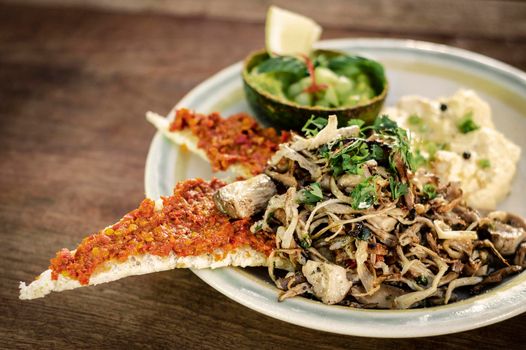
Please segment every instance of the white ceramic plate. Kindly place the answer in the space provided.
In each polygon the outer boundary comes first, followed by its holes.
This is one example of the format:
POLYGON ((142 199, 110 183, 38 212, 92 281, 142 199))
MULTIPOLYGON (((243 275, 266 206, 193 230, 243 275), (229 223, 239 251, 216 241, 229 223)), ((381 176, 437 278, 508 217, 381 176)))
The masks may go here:
MULTIPOLYGON (((378 337, 414 337, 444 334, 468 330, 497 322, 526 311, 526 273, 521 274, 487 293, 453 304, 425 309, 405 310, 360 310, 338 306, 328 306, 318 302, 302 298, 289 299, 282 303, 277 302, 277 291, 260 270, 254 269, 223 268, 216 270, 193 270, 201 279, 228 297, 246 306, 269 316, 291 323, 319 330, 350 335, 378 337)), ((467 51, 441 45, 405 40, 361 39, 345 39, 322 42, 319 47, 342 50, 376 59, 385 65, 391 89, 386 104, 391 105, 403 95, 417 94, 433 98, 450 95, 462 87, 474 90, 491 105, 497 128, 526 150, 526 138, 523 134, 526 130, 526 74, 501 62, 467 51)), ((193 177, 211 178, 210 166, 206 162, 175 147, 158 133, 152 141, 147 160, 145 178, 146 195, 151 198, 171 194, 176 181, 193 177)), ((237 63, 225 69, 196 87, 177 104, 176 108, 185 107, 204 113, 216 111, 226 116, 241 111, 250 112, 242 90, 241 63, 237 63)), ((523 154, 511 194, 500 207, 526 217, 526 207, 523 203, 523 196, 526 191, 526 162, 523 154)), ((168 118, 174 118, 172 110, 168 118)))

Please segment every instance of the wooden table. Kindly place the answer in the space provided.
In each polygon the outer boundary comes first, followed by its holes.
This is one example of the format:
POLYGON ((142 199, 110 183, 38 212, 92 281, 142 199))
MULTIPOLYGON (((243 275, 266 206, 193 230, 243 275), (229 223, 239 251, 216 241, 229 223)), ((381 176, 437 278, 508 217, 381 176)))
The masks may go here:
MULTIPOLYGON (((44 299, 23 302, 18 300, 18 281, 31 281, 37 273, 45 269, 58 247, 74 247, 84 235, 115 221, 144 197, 143 180, 145 159, 154 130, 143 118, 147 109, 165 113, 191 88, 220 69, 243 58, 249 51, 263 46, 263 24, 259 21, 192 16, 110 12, 77 8, 0 5, 0 260, 0 348, 162 348, 275 348, 432 349, 461 348, 516 349, 526 343, 525 314, 489 327, 453 335, 410 340, 387 340, 342 336, 306 329, 269 318, 227 299, 185 269, 129 278, 110 284, 52 295, 44 299)), ((400 30, 374 27, 364 30, 342 26, 329 27, 325 31, 324 38, 367 36, 408 37, 444 43, 471 49, 526 69, 526 43, 524 30, 514 35, 484 32, 478 36, 472 30, 425 32, 414 26, 400 30)))

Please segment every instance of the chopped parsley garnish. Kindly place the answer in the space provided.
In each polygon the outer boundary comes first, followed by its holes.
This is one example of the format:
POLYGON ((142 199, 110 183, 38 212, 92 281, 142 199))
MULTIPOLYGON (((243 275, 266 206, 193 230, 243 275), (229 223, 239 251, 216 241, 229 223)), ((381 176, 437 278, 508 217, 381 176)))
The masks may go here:
POLYGON ((350 194, 352 201, 351 206, 356 210, 366 209, 377 203, 376 178, 375 176, 371 176, 360 183, 354 187, 350 194))
POLYGON ((358 159, 359 157, 354 158, 348 154, 342 154, 341 159, 342 159, 341 168, 344 171, 351 174, 360 174, 362 171, 361 165, 358 159))
POLYGON ((340 142, 336 145, 338 150, 333 153, 328 153, 329 163, 334 175, 338 176, 345 172, 352 174, 359 174, 361 171, 361 164, 370 159, 370 154, 368 146, 363 140, 359 139, 357 140, 353 140, 346 144, 340 142))
POLYGON ((419 116, 415 114, 408 116, 408 123, 420 132, 423 132, 427 131, 427 126, 422 117, 419 116))
POLYGON ((323 199, 323 195, 322 190, 319 184, 320 183, 312 183, 312 184, 308 186, 303 190, 302 191, 302 197, 301 202, 303 203, 310 204, 314 204, 322 200, 323 199))
POLYGON ((487 169, 491 167, 491 162, 487 159, 479 159, 477 163, 480 168, 483 169, 487 169))
POLYGON ((415 114, 411 114, 407 120, 411 125, 418 125, 422 124, 422 118, 421 118, 415 114))
POLYGON ((473 113, 469 112, 459 121, 458 125, 457 125, 460 132, 464 134, 474 131, 480 128, 473 120, 473 113))
POLYGON ((328 144, 323 144, 318 150, 318 154, 322 157, 326 159, 330 159, 331 152, 330 148, 328 144))
POLYGON ((261 230, 262 230, 263 225, 261 224, 263 223, 260 223, 256 225, 255 228, 255 232, 257 232, 261 230))
MULTIPOLYGON (((394 144, 393 149, 394 153, 398 152, 401 156, 402 160, 409 169, 413 171, 416 169, 415 164, 414 158, 413 154, 410 149, 409 142, 406 131, 404 129, 398 128, 397 134, 396 136, 398 141, 394 144)), ((393 162, 395 160, 391 158, 391 168, 396 169, 393 162)))
POLYGON ((350 119, 347 124, 349 125, 347 126, 351 126, 355 125, 361 128, 365 123, 366 122, 360 119, 350 119))
MULTIPOLYGON (((415 156, 410 150, 408 133, 386 115, 377 118, 373 126, 363 128, 362 131, 370 130, 375 133, 378 137, 368 141, 361 137, 341 140, 321 146, 318 150, 318 154, 327 160, 333 176, 338 177, 345 173, 357 175, 363 174, 365 163, 372 160, 378 165, 390 171, 389 181, 391 196, 395 200, 407 194, 409 190, 407 183, 400 181, 398 171, 400 166, 408 166, 412 171, 428 161, 419 153, 415 156)), ((373 176, 364 180, 353 188, 349 195, 353 199, 351 205, 356 210, 367 209, 378 202, 378 190, 376 184, 377 177, 373 176)), ((305 202, 316 202, 322 199, 321 189, 318 194, 312 187, 309 191, 305 192, 305 202)), ((311 130, 309 125, 316 124, 316 120, 313 116, 304 130, 311 130)))
POLYGON ((381 161, 386 159, 385 151, 384 150, 381 146, 377 144, 374 144, 370 147, 371 157, 377 161, 381 161))
MULTIPOLYGON (((416 169, 416 163, 415 158, 410 149, 408 136, 405 130, 399 127, 396 122, 384 115, 377 118, 373 126, 363 128, 362 132, 368 130, 373 130, 382 140, 381 142, 367 141, 362 138, 356 138, 345 140, 341 140, 332 144, 321 146, 317 153, 328 160, 334 176, 339 176, 344 173, 353 174, 361 174, 363 171, 363 163, 374 159, 379 165, 390 169, 393 174, 397 175, 396 161, 401 161, 412 170, 416 169)), ((311 118, 309 125, 315 122, 315 118, 311 118)), ((306 125, 304 131, 311 128, 306 125)))
POLYGON ((408 117, 408 120, 409 124, 417 126, 417 125, 421 125, 423 121, 423 119, 417 115, 413 114, 408 117))
POLYGON ((390 162, 391 169, 396 173, 396 166, 394 156, 398 152, 402 160, 409 169, 415 170, 415 166, 414 157, 410 149, 409 142, 409 138, 405 129, 398 127, 397 123, 384 114, 376 119, 373 128, 378 134, 390 137, 394 139, 392 146, 393 152, 391 153, 390 162))
POLYGON ((398 128, 398 126, 396 122, 392 120, 386 115, 382 115, 382 116, 377 117, 373 126, 374 130, 375 130, 380 133, 387 132, 393 134, 395 133, 398 128))
POLYGON ((322 129, 327 125, 328 121, 326 118, 321 117, 317 117, 317 119, 313 114, 311 117, 305 124, 301 130, 307 137, 312 137, 318 134, 318 132, 322 129))
POLYGON ((435 186, 431 184, 425 184, 423 187, 423 194, 430 200, 434 199, 437 195, 435 186))
POLYGON ((395 200, 403 196, 408 193, 408 185, 404 183, 398 182, 392 178, 389 179, 390 185, 390 189, 393 200, 395 200))
POLYGON ((434 160, 436 153, 440 150, 447 150, 450 146, 446 143, 438 143, 430 141, 426 141, 423 145, 425 149, 429 155, 429 160, 434 160))
POLYGON ((386 162, 387 158, 386 153, 380 144, 362 139, 353 139, 345 143, 342 141, 332 145, 336 150, 331 153, 330 147, 325 148, 322 146, 319 151, 321 155, 330 160, 329 163, 334 176, 338 176, 344 173, 353 174, 362 174, 362 164, 370 160, 375 160, 379 163, 386 162))
POLYGON ((414 169, 419 169, 419 168, 428 166, 430 161, 431 163, 435 159, 436 153, 440 150, 446 150, 450 149, 449 143, 438 143, 430 141, 419 141, 417 145, 415 146, 416 150, 413 154, 413 161, 414 169))

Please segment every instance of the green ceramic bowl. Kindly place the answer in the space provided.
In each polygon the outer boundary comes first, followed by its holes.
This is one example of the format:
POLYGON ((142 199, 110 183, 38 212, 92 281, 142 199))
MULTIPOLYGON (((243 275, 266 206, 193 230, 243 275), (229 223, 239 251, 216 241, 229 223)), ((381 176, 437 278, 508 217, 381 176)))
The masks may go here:
MULTIPOLYGON (((338 116, 339 123, 342 125, 350 119, 359 119, 363 120, 367 123, 371 123, 379 113, 382 107, 388 92, 388 83, 385 77, 376 76, 373 72, 366 72, 371 81, 371 84, 376 93, 376 96, 363 103, 350 107, 331 108, 311 106, 303 106, 291 101, 273 95, 250 83, 249 75, 252 69, 270 57, 265 50, 260 50, 252 53, 245 59, 242 73, 245 93, 250 106, 257 116, 265 122, 280 129, 299 131, 312 115, 319 117, 327 117, 334 114, 338 116)), ((316 50, 314 55, 324 54, 329 57, 333 57, 347 54, 338 51, 320 50, 316 50)))

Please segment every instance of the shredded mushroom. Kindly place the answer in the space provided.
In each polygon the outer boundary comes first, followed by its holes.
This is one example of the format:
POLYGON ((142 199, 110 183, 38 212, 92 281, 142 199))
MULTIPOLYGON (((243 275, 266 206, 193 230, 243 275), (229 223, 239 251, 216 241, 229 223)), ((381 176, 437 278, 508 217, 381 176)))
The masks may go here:
POLYGON ((507 276, 521 271, 526 264, 526 223, 513 216, 498 212, 485 217, 465 205, 459 185, 455 183, 440 184, 437 177, 420 170, 415 174, 407 133, 386 117, 379 117, 373 126, 361 130, 355 126, 337 128, 337 117, 330 116, 325 128, 309 139, 296 135, 291 142, 281 145, 279 150, 272 158, 265 172, 276 182, 277 194, 269 200, 262 218, 252 226, 252 233, 276 234, 276 248, 269 257, 268 274, 282 292, 279 301, 303 294, 329 304, 336 303, 366 308, 394 308, 403 309, 450 303, 467 295, 461 289, 470 286, 472 292, 479 292, 488 285, 498 283, 507 276), (292 272, 283 277, 282 267, 292 272))

